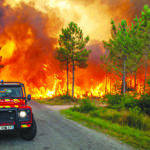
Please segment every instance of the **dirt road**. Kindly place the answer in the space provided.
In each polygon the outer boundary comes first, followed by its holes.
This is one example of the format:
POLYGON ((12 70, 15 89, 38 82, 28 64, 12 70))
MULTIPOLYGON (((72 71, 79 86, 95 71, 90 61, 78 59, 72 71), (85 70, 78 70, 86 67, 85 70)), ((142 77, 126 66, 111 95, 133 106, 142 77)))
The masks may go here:
POLYGON ((122 143, 118 141, 117 141, 110 137, 102 133, 97 133, 97 132, 82 126, 70 120, 65 119, 64 117, 60 115, 58 111, 53 111, 50 106, 39 104, 33 101, 28 104, 31 105, 33 109, 35 119, 37 123, 38 128, 38 132, 36 138, 32 141, 25 141, 20 138, 19 134, 6 136, 2 135, 0 135, 0 150, 128 150, 132 148, 122 143))

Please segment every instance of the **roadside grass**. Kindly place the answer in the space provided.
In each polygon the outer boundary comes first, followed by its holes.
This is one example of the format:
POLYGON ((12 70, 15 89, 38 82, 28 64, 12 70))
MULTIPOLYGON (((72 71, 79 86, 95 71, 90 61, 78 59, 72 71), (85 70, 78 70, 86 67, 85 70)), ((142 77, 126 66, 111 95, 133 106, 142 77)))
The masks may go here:
MULTIPOLYGON (((35 101, 42 104, 55 105, 79 105, 82 101, 82 99, 77 98, 73 98, 69 95, 61 95, 63 96, 58 96, 51 98, 47 98, 43 99, 45 98, 37 99, 32 99, 35 101)), ((104 105, 104 108, 107 103, 107 101, 102 98, 92 97, 88 98, 97 106, 104 105)))
POLYGON ((139 98, 141 99, 137 99, 133 96, 129 95, 121 95, 115 94, 117 95, 106 95, 106 96, 102 98, 98 98, 92 97, 84 99, 77 99, 67 95, 62 96, 58 96, 54 98, 48 99, 36 100, 37 102, 52 105, 74 105, 74 107, 67 110, 62 110, 61 113, 65 115, 68 118, 76 121, 86 126, 111 135, 118 138, 118 139, 139 149, 150 149, 150 106, 150 96, 148 95, 144 95, 139 98))
POLYGON ((79 100, 75 98, 70 97, 72 96, 66 95, 62 95, 64 96, 57 96, 53 98, 45 99, 34 99, 32 100, 39 102, 37 103, 52 105, 75 105, 79 104, 79 100))
POLYGON ((135 147, 135 148, 142 149, 150 149, 150 132, 148 131, 144 131, 130 127, 126 125, 122 126, 116 123, 112 123, 112 121, 105 120, 100 118, 96 118, 92 117, 88 114, 78 112, 74 111, 71 110, 73 109, 69 109, 65 110, 62 110, 61 113, 65 115, 68 119, 71 119, 80 123, 90 128, 94 129, 98 131, 101 131, 108 134, 113 136, 122 141, 135 147))

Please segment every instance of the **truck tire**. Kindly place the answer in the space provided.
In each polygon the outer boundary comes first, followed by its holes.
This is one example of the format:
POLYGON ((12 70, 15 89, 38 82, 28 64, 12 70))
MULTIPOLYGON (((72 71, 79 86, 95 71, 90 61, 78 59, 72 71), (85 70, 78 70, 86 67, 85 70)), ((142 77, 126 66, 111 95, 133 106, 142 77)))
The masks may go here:
POLYGON ((20 134, 22 139, 27 140, 25 141, 30 141, 31 140, 35 137, 37 132, 37 128, 35 120, 33 118, 32 124, 30 128, 21 129, 20 134))

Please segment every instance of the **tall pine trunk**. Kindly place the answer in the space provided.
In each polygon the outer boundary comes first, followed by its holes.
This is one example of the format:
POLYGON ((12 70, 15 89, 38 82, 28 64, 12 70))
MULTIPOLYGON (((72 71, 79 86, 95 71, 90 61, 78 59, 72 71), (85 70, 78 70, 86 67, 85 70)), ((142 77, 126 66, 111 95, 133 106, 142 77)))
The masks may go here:
POLYGON ((107 93, 107 72, 106 70, 106 75, 105 88, 105 96, 107 93))
POLYGON ((135 82, 134 86, 136 92, 136 79, 137 81, 136 77, 136 73, 135 71, 135 76, 134 81, 135 79, 134 84, 135 82))
POLYGON ((67 61, 67 96, 68 94, 69 85, 69 81, 68 76, 69 78, 68 73, 69 69, 68 62, 68 58, 67 61))
POLYGON ((124 60, 123 73, 123 94, 127 93, 126 92, 126 88, 125 77, 125 73, 126 67, 125 69, 126 61, 124 60))
POLYGON ((72 97, 74 97, 74 59, 72 62, 72 97))
POLYGON ((124 83, 123 78, 122 76, 122 81, 121 90, 121 94, 123 94, 123 81, 124 83))
POLYGON ((106 74, 105 87, 105 96, 107 93, 107 72, 106 70, 106 74))
POLYGON ((111 93, 111 73, 110 75, 110 95, 111 93))
POLYGON ((145 92, 146 85, 147 73, 147 66, 148 68, 147 59, 147 54, 146 56, 145 69, 145 74, 144 87, 144 94, 145 92))

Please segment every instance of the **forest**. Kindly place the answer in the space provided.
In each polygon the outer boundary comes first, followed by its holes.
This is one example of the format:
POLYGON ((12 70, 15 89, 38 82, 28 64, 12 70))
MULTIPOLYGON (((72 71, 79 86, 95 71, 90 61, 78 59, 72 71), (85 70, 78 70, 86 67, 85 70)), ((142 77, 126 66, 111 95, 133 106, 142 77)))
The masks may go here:
MULTIPOLYGON (((149 89, 150 85, 149 70, 150 46, 150 8, 146 5, 145 5, 140 18, 136 17, 131 25, 128 25, 126 20, 122 20, 117 26, 114 20, 111 21, 111 37, 109 41, 103 41, 104 46, 108 52, 107 54, 101 57, 102 65, 105 69, 106 75, 106 83, 105 95, 99 99, 93 98, 86 98, 78 101, 78 105, 76 105, 72 108, 62 111, 62 113, 69 116, 69 118, 89 127, 94 129, 99 130, 114 136, 123 141, 137 148, 144 149, 150 149, 150 137, 149 133, 150 129, 150 93, 149 89), (117 75, 116 82, 120 82, 119 83, 114 91, 108 91, 107 86, 107 78, 111 78, 117 75), (137 75, 141 71, 144 78, 143 87, 138 87, 137 79, 137 75), (133 77, 134 81, 131 85, 126 82, 131 79, 132 79, 133 77)), ((66 54, 64 50, 68 50, 71 48, 60 44, 60 49, 56 52, 60 55, 61 54, 66 54)), ((84 50, 77 53, 81 53, 85 52, 85 59, 89 53, 90 55, 90 51, 84 50)), ((80 58, 74 57, 80 60, 81 55, 76 55, 80 58)), ((69 100, 69 96, 63 97, 61 99, 68 98, 69 100)), ((67 53, 67 58, 69 58, 68 55, 70 53, 67 53)), ((73 42, 72 37, 69 37, 73 42)), ((62 60, 59 56, 59 60, 62 61, 62 60)))

